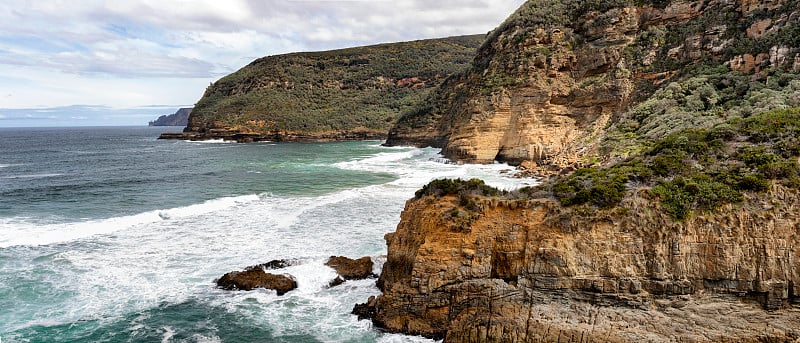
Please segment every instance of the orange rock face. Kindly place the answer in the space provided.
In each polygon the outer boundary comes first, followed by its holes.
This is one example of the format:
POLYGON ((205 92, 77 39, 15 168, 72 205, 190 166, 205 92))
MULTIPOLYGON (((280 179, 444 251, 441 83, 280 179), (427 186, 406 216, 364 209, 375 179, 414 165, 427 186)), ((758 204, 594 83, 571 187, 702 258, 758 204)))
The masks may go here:
POLYGON ((446 342, 555 342, 559 341, 650 342, 690 341, 695 342, 722 342, 793 341, 800 338, 800 297, 800 200, 797 194, 777 187, 769 194, 750 198, 742 208, 729 207, 717 214, 697 217, 686 222, 674 222, 644 193, 627 198, 621 209, 580 213, 548 200, 503 200, 482 198, 478 211, 456 221, 451 214, 461 210, 458 197, 428 197, 408 202, 396 232, 387 236, 388 258, 380 278, 383 294, 376 299, 376 323, 390 331, 444 338, 446 342))
POLYGON ((800 18, 800 9, 785 9, 786 0, 712 1, 669 1, 661 6, 655 4, 586 11, 564 23, 536 23, 536 15, 547 12, 543 2, 530 1, 493 33, 481 48, 469 72, 445 83, 431 100, 432 106, 407 115, 391 130, 387 145, 440 146, 448 158, 474 163, 509 162, 513 164, 531 161, 558 169, 584 161, 598 152, 598 141, 609 123, 647 96, 648 88, 654 89, 684 75, 681 68, 695 64, 727 61, 732 70, 752 74, 775 68, 792 69, 799 47, 768 46, 752 45, 752 50, 731 59, 731 54, 745 38, 758 39, 764 38, 800 18), (763 15, 779 9, 785 12, 766 19, 763 15))

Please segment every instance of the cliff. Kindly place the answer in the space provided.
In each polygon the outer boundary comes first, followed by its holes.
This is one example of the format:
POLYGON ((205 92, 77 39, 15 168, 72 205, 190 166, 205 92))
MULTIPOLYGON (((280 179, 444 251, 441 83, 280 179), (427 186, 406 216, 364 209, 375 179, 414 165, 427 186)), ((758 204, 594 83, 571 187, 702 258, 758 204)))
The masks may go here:
POLYGON ((378 283, 383 294, 371 302, 375 324, 390 331, 445 338, 445 342, 795 342, 800 336, 800 188, 800 107, 730 119, 709 129, 684 129, 652 142, 649 149, 624 160, 553 177, 537 187, 504 192, 488 187, 479 180, 462 181, 436 180, 425 186, 407 203, 396 232, 385 235, 389 253, 378 283))
POLYGON ((174 113, 169 115, 163 115, 159 117, 155 120, 148 123, 149 126, 186 126, 188 122, 188 118, 192 111, 192 108, 181 108, 174 113))
POLYGON ((775 186, 770 192, 749 197, 743 206, 728 206, 718 213, 699 216, 685 222, 674 222, 647 192, 633 192, 617 209, 590 211, 562 207, 557 201, 545 199, 506 200, 481 197, 474 210, 466 210, 458 196, 428 196, 407 202, 396 232, 386 236, 389 254, 380 279, 384 293, 375 300, 375 323, 386 330, 442 338, 449 342, 792 342, 800 338, 800 297, 800 224, 798 191, 775 186), (455 212, 466 213, 467 221, 451 220, 455 212))
POLYGON ((383 138, 402 112, 418 105, 437 86, 450 75, 467 68, 478 46, 484 39, 484 34, 378 45, 322 52, 296 53, 261 58, 210 85, 195 106, 183 134, 170 134, 161 138, 198 139, 222 138, 243 141, 269 140, 274 141, 337 140, 383 138))
POLYGON ((639 1, 530 0, 493 32, 479 49, 470 69, 451 78, 433 93, 423 105, 404 114, 389 134, 388 145, 438 146, 448 158, 486 164, 495 160, 548 166, 556 170, 572 165, 589 164, 592 157, 603 151, 602 159, 626 155, 639 150, 649 141, 687 127, 708 127, 725 119, 798 104, 800 53, 800 4, 797 0, 731 1, 724 0, 643 2, 639 1))

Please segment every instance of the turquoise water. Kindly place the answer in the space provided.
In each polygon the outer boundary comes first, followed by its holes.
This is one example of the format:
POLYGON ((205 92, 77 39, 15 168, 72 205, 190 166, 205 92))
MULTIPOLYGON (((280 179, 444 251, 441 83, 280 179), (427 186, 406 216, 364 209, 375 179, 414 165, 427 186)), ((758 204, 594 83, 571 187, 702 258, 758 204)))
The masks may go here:
POLYGON ((378 273, 385 251, 384 234, 394 230, 405 201, 431 179, 441 177, 482 177, 497 186, 511 189, 527 182, 501 176, 504 165, 478 166, 445 164, 434 149, 386 148, 374 142, 247 144, 155 140, 160 132, 177 128, 120 127, 114 128, 0 129, 0 340, 7 342, 422 342, 422 338, 384 334, 349 314, 354 304, 378 293, 373 280, 351 281, 333 289, 324 287, 336 274, 323 264, 329 255, 372 256, 378 273), (300 288, 279 298, 273 291, 227 292, 214 288, 214 279, 227 272, 275 259, 295 259, 298 263, 281 271, 296 276, 300 288))

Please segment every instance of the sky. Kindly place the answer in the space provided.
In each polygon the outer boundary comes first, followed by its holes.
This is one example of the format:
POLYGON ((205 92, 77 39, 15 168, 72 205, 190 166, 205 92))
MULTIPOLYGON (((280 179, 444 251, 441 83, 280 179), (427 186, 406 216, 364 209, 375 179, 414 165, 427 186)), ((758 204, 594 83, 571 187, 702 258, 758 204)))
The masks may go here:
POLYGON ((48 126, 145 125, 159 115, 173 113, 180 107, 192 106, 210 83, 240 68, 259 57, 301 51, 317 51, 381 43, 469 34, 486 33, 496 27, 525 1, 523 0, 115 0, 3 0, 0 4, 0 127, 48 126))

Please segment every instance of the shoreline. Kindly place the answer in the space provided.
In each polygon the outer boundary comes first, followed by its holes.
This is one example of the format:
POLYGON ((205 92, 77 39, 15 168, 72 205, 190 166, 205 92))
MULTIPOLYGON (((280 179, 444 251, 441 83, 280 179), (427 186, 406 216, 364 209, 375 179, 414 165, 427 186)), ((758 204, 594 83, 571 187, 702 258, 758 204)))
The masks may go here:
POLYGON ((241 133, 224 130, 211 130, 208 132, 166 132, 161 134, 157 139, 164 140, 177 140, 198 141, 219 140, 230 141, 240 143, 267 142, 325 142, 350 141, 384 140, 388 137, 388 133, 369 131, 350 131, 309 133, 278 131, 267 133, 241 133))

